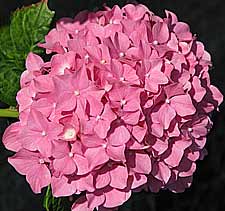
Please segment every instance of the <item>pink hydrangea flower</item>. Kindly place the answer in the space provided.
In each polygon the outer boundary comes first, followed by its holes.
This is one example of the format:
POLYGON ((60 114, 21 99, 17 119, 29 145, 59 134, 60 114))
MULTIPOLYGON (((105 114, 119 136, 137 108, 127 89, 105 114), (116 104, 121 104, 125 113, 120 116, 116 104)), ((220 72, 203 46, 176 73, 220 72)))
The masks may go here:
POLYGON ((8 160, 19 173, 26 176, 28 182, 35 193, 39 193, 43 187, 51 185, 54 197, 78 195, 83 195, 73 203, 72 211, 91 211, 96 208, 101 211, 114 210, 128 200, 133 191, 148 190, 156 193, 162 188, 177 192, 182 192, 191 185, 193 173, 196 169, 196 161, 203 158, 206 154, 205 146, 207 134, 211 127, 210 113, 220 105, 223 100, 223 96, 217 88, 210 83, 209 70, 211 59, 209 53, 204 49, 204 45, 193 36, 188 25, 178 21, 176 15, 166 10, 166 17, 162 18, 155 15, 144 6, 128 4, 122 8, 116 6, 97 12, 81 12, 74 19, 64 18, 58 21, 56 28, 51 30, 40 46, 46 49, 46 54, 53 53, 50 61, 45 62, 37 55, 30 53, 27 58, 26 69, 21 77, 21 89, 17 95, 17 100, 20 114, 18 122, 11 125, 4 133, 3 142, 6 148, 17 153, 8 160))

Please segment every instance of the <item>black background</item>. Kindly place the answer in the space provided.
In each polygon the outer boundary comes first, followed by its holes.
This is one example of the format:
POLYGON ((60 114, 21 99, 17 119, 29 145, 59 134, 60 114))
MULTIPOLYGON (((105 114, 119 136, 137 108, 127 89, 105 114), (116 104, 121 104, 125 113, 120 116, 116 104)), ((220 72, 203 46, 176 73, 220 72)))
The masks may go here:
MULTIPOLYGON (((223 103, 220 108, 220 112, 213 114, 214 127, 208 137, 207 148, 209 154, 204 160, 197 163, 198 167, 191 188, 180 194, 175 194, 168 191, 161 191, 157 194, 149 193, 142 193, 134 194, 132 198, 119 210, 122 211, 211 211, 225 211, 225 107, 223 103)), ((164 16, 165 9, 175 12, 181 21, 187 22, 190 26, 192 32, 198 36, 198 39, 204 43, 207 50, 211 53, 213 62, 213 67, 210 72, 212 81, 225 94, 225 0, 188 0, 184 1, 180 0, 144 0, 139 2, 145 4, 157 15, 164 16)), ((33 194, 24 177, 18 174, 7 162, 7 157, 12 154, 5 150, 0 142, 0 211, 42 211, 42 195, 37 195, 33 194)), ((55 19, 65 16, 73 17, 77 12, 87 8, 100 7, 104 1, 88 0, 90 1, 72 0, 50 0, 49 5, 51 9, 56 11, 56 15, 55 19)), ((8 24, 10 13, 19 7, 38 2, 33 0, 0 0, 0 25, 8 24)), ((0 138, 6 126, 13 120, 0 118, 0 138)), ((107 1, 108 5, 118 4, 123 5, 126 1, 112 1, 107 1)), ((5 106, 1 103, 0 106, 5 106)))

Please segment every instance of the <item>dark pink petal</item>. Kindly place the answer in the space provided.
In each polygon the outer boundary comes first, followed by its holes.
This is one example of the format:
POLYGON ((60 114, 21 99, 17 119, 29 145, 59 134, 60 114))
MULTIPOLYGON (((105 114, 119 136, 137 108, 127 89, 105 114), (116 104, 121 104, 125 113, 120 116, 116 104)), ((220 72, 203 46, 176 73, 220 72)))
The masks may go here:
POLYGON ((175 193, 180 193, 185 191, 185 189, 190 187, 193 179, 192 176, 188 176, 190 177, 180 177, 173 183, 169 185, 168 186, 169 190, 175 193))
POLYGON ((165 11, 166 15, 169 20, 170 20, 170 24, 172 25, 177 23, 178 21, 177 17, 173 12, 166 10, 165 11))

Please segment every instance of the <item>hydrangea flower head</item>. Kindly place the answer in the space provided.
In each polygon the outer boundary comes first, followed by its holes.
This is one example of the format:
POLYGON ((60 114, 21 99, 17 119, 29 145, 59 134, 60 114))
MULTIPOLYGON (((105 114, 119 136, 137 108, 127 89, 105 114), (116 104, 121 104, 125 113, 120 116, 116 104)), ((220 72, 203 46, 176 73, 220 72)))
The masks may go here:
POLYGON ((135 5, 129 4, 121 8, 115 6, 111 9, 106 6, 104 11, 92 12, 81 12, 74 18, 64 18, 58 21, 55 28, 50 31, 45 40, 40 46, 46 49, 47 54, 53 53, 50 61, 45 62, 37 55, 30 53, 27 58, 26 69, 21 77, 21 89, 17 95, 17 100, 20 114, 19 121, 11 125, 5 132, 3 139, 6 148, 17 153, 8 160, 20 174, 26 175, 26 179, 35 193, 40 193, 42 188, 51 185, 54 197, 77 195, 82 194, 72 207, 73 211, 114 210, 130 198, 132 191, 148 190, 156 193, 161 189, 168 189, 174 192, 181 192, 190 186, 193 174, 196 169, 196 161, 203 158, 206 153, 204 146, 206 141, 206 136, 212 125, 209 114, 221 104, 223 97, 219 90, 210 83, 209 72, 211 61, 209 53, 204 49, 204 45, 193 36, 187 24, 179 21, 173 12, 166 11, 166 17, 162 18, 155 15, 143 5, 135 5))

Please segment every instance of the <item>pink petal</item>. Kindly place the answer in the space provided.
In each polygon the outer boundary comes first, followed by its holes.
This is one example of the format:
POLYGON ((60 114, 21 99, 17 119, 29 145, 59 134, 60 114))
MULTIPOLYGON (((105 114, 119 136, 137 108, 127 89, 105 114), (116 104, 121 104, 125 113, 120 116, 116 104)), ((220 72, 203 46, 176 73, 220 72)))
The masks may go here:
POLYGON ((164 23, 160 22, 158 22, 155 24, 154 25, 152 29, 153 37, 153 41, 155 41, 155 40, 159 42, 160 43, 164 43, 168 41, 169 37, 169 32, 167 24, 163 22, 164 23))
POLYGON ((147 177, 144 175, 136 173, 134 173, 133 176, 132 189, 135 189, 142 186, 143 185, 147 183, 147 177))
POLYGON ((52 193, 54 197, 60 197, 73 195, 76 191, 76 187, 71 182, 69 185, 68 180, 65 176, 63 176, 58 178, 53 176, 51 180, 51 183, 52 193))
POLYGON ((87 193, 86 195, 88 202, 88 208, 89 206, 91 210, 92 210, 97 207, 101 205, 105 202, 105 196, 102 191, 99 191, 97 190, 93 193, 87 193))
POLYGON ((192 34, 190 33, 190 29, 188 25, 187 24, 182 22, 177 22, 174 28, 175 29, 173 29, 176 35, 180 41, 190 41, 192 38, 192 34))
POLYGON ((74 162, 76 163, 77 169, 77 175, 81 175, 85 174, 89 172, 88 160, 84 157, 80 155, 76 154, 74 156, 74 162))
POLYGON ((3 143, 7 149, 12 151, 17 152, 21 149, 22 149, 21 143, 19 138, 18 137, 19 132, 21 128, 21 126, 19 122, 18 122, 11 124, 5 131, 3 135, 2 140, 3 143))
POLYGON ((171 176, 171 172, 167 165, 163 162, 158 162, 153 165, 153 170, 152 174, 158 179, 161 181, 164 181, 162 182, 167 183, 169 180, 171 176))
POLYGON ((26 67, 28 71, 40 71, 41 68, 44 63, 41 57, 36 54, 35 54, 31 52, 30 52, 27 57, 26 62, 26 67))
POLYGON ((110 169, 106 168, 102 170, 101 169, 98 175, 97 173, 96 179, 96 183, 95 185, 97 189, 100 189, 106 187, 108 184, 109 186, 109 184, 111 180, 110 175, 108 170, 110 169))
POLYGON ((187 141, 180 140, 176 141, 172 146, 172 149, 170 150, 172 150, 169 156, 165 159, 164 158, 165 163, 166 163, 171 166, 173 167, 178 166, 184 154, 184 150, 189 146, 191 145, 191 141, 187 141))
POLYGON ((119 146, 124 144, 128 142, 130 138, 130 134, 128 130, 127 130, 125 126, 119 126, 119 128, 118 126, 110 136, 109 139, 110 144, 114 146, 119 146))
POLYGON ((204 89, 201 85, 201 82, 197 76, 194 76, 193 79, 192 83, 194 90, 194 94, 193 99, 197 101, 198 102, 200 102, 203 98, 205 96, 206 92, 205 87, 204 89))
POLYGON ((151 160, 149 156, 150 155, 139 153, 135 153, 135 165, 133 169, 135 172, 145 174, 149 174, 151 171, 152 166, 151 164, 151 160))
POLYGON ((41 189, 49 185, 51 181, 51 175, 48 168, 47 169, 46 165, 42 164, 43 165, 39 165, 27 174, 26 178, 28 183, 29 183, 34 193, 41 193, 41 189))
POLYGON ((196 110, 189 95, 178 95, 180 96, 175 96, 172 98, 171 99, 171 106, 176 110, 177 114, 183 117, 189 115, 193 115, 196 111, 196 110))
POLYGON ((132 134, 140 144, 143 140, 147 132, 147 130, 146 126, 142 127, 141 127, 138 125, 137 125, 133 127, 132 134))
POLYGON ((89 166, 90 170, 94 169, 96 167, 105 163, 109 160, 109 158, 106 153, 104 148, 103 147, 99 147, 97 148, 91 148, 87 149, 85 153, 85 157, 87 158, 89 162, 89 166))
POLYGON ((110 172, 111 179, 110 186, 114 188, 123 189, 127 187, 128 174, 127 169, 126 167, 120 166, 115 167, 117 168, 113 168, 110 172))
POLYGON ((131 195, 131 191, 122 191, 115 189, 111 189, 110 191, 106 192, 105 191, 105 195, 106 199, 105 202, 103 206, 107 208, 111 208, 116 207, 121 205, 129 199, 131 195))
POLYGON ((73 159, 68 156, 65 157, 60 159, 56 159, 53 161, 53 165, 54 169, 58 171, 63 173, 64 174, 73 174, 77 169, 76 165, 73 159))
POLYGON ((110 158, 111 159, 115 161, 123 161, 127 160, 125 158, 125 145, 119 146, 115 146, 117 147, 109 145, 108 145, 106 149, 107 154, 110 158))
POLYGON ((160 121, 160 122, 166 130, 169 128, 171 121, 175 118, 176 114, 175 110, 169 105, 167 104, 163 104, 159 110, 158 115, 159 115, 158 117, 160 121))

